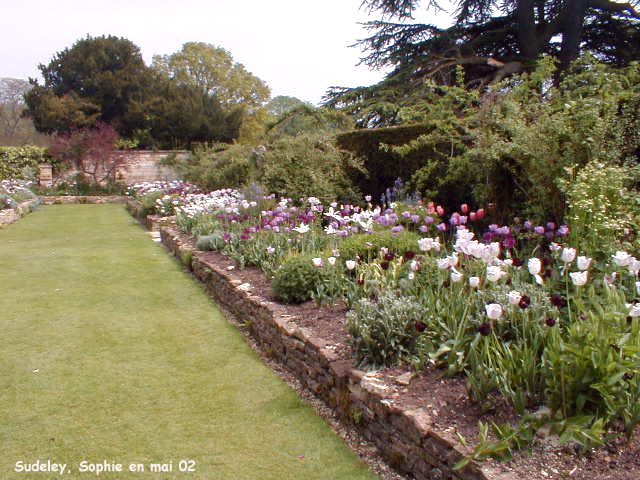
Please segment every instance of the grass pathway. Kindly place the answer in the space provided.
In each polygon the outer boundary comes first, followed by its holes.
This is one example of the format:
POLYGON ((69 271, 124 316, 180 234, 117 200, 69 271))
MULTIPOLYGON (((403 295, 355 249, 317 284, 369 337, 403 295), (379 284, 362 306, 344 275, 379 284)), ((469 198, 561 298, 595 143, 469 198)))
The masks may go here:
POLYGON ((61 478, 59 472, 15 472, 16 462, 67 464, 64 478, 159 479, 266 479, 375 479, 366 467, 299 397, 264 365, 193 280, 181 267, 132 220, 121 205, 75 205, 44 207, 15 224, 0 231, 0 479, 38 479, 61 478), (103 463, 122 465, 123 472, 99 474, 80 469, 103 463), (150 464, 165 464, 167 470, 171 461, 172 472, 150 472, 150 464), (142 464, 145 472, 128 472, 129 464, 142 464), (193 467, 193 472, 180 472, 179 467, 193 467))

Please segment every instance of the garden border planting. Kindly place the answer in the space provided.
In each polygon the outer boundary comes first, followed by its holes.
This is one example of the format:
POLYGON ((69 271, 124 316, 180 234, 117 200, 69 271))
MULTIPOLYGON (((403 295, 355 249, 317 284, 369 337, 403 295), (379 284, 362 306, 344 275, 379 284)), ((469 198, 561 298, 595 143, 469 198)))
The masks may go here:
POLYGON ((512 473, 496 472, 489 466, 472 462, 463 469, 455 471, 451 467, 465 456, 471 454, 471 449, 461 444, 452 432, 437 431, 432 428, 431 414, 427 408, 402 409, 389 400, 386 385, 375 376, 375 372, 366 372, 354 367, 355 361, 342 359, 331 349, 331 342, 314 335, 309 329, 297 325, 288 319, 287 306, 278 304, 251 292, 250 286, 244 283, 232 269, 224 269, 206 259, 212 252, 198 252, 195 247, 195 238, 184 233, 165 219, 162 223, 152 216, 143 219, 138 215, 141 207, 139 203, 130 199, 127 203, 127 210, 149 229, 159 229, 163 245, 174 255, 203 283, 207 293, 238 319, 245 319, 249 332, 259 345, 296 377, 304 387, 310 390, 342 418, 348 421, 368 440, 374 443, 383 457, 398 470, 417 479, 445 480, 517 480, 512 473))
POLYGON ((41 203, 39 199, 33 199, 21 203, 14 208, 5 209, 0 211, 0 226, 8 225, 15 222, 27 214, 31 212, 41 203))

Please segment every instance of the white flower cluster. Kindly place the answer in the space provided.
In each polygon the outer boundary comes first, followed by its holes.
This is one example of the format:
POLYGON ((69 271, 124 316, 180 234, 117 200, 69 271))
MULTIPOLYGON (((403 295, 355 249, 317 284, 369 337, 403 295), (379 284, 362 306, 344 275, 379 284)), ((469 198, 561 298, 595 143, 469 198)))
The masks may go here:
POLYGON ((340 211, 336 210, 337 205, 332 203, 324 215, 334 220, 325 229, 325 233, 330 235, 339 233, 342 231, 349 231, 353 227, 358 228, 365 232, 370 233, 373 231, 374 219, 380 215, 381 211, 380 206, 373 209, 355 211, 357 210, 352 211, 350 215, 345 215, 340 211))
POLYGON ((177 190, 195 190, 195 186, 187 182, 177 180, 172 181, 139 182, 128 186, 127 195, 137 195, 139 196, 157 192, 177 190))
POLYGON ((258 204, 254 201, 248 201, 244 199, 241 193, 233 189, 222 189, 204 194, 188 194, 182 198, 181 205, 175 208, 176 214, 184 215, 190 218, 194 218, 202 214, 219 212, 227 214, 238 214, 243 210, 254 207, 258 204))
POLYGON ((497 242, 493 242, 489 244, 485 244, 473 239, 475 234, 463 227, 459 227, 456 233, 456 241, 453 247, 455 251, 460 252, 466 255, 482 260, 489 265, 499 264, 498 256, 500 255, 500 244, 497 242))
POLYGON ((6 180, 0 180, 0 190, 4 190, 9 194, 13 194, 21 192, 30 191, 29 188, 33 183, 33 182, 21 180, 10 179, 6 180))

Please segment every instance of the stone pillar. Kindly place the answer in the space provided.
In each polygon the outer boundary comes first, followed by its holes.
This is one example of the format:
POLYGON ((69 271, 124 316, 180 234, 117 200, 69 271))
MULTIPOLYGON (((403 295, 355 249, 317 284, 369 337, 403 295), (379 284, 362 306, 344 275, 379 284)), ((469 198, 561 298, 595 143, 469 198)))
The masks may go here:
POLYGON ((47 163, 39 164, 39 185, 43 187, 51 187, 53 183, 52 172, 52 165, 47 163))

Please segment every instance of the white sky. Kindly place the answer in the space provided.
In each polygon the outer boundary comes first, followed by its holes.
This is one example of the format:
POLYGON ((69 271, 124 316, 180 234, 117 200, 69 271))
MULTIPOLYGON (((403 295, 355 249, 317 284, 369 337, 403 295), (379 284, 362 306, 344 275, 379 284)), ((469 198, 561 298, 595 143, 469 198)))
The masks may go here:
MULTIPOLYGON (((358 23, 378 19, 377 15, 369 17, 366 11, 360 9, 361 0, 65 0, 0 0, 0 77, 39 78, 38 63, 48 64, 54 55, 87 36, 112 35, 127 38, 140 48, 145 62, 149 65, 154 54, 170 54, 180 50, 183 44, 190 41, 209 43, 229 50, 235 61, 270 85, 272 96, 287 95, 317 104, 330 86, 349 86, 370 85, 382 79, 383 72, 370 71, 366 66, 356 66, 361 56, 360 49, 348 47, 368 34, 358 23)), ((422 13, 418 20, 428 23, 437 21, 432 13, 422 13)), ((449 23, 446 14, 440 22, 449 23)))

